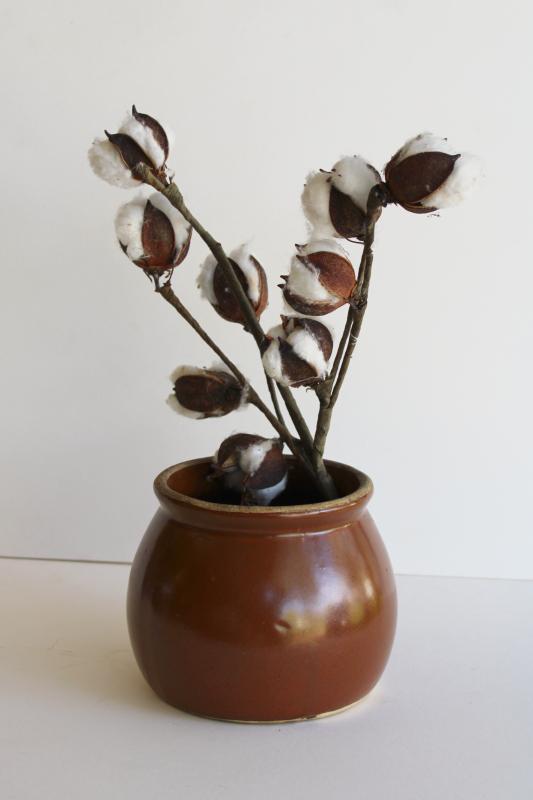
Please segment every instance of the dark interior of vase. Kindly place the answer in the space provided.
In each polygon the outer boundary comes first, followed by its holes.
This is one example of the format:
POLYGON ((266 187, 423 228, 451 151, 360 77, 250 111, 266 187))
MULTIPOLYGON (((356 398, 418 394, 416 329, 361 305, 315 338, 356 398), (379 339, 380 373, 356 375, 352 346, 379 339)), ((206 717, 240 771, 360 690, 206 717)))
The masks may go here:
MULTIPOLYGON (((223 487, 219 479, 213 476, 209 459, 201 462, 185 466, 172 473, 167 480, 168 487, 172 490, 193 498, 220 504, 240 505, 240 496, 236 493, 230 491, 223 487)), ((313 482, 307 473, 296 463, 292 457, 287 457, 289 467, 287 487, 275 500, 275 506, 288 506, 317 503, 322 501, 313 482)), ((360 481, 356 473, 349 468, 331 461, 328 465, 328 469, 338 490, 339 498, 357 491, 360 485, 360 481)))

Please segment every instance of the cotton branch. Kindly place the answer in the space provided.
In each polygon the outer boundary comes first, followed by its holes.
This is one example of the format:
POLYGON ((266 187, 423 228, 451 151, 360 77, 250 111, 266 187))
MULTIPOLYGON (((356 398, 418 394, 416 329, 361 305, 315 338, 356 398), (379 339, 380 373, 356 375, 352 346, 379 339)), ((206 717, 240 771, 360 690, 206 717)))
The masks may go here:
POLYGON ((286 427, 286 424, 280 406, 278 398, 276 391, 276 384, 274 380, 264 372, 267 385, 272 402, 272 404, 279 422, 286 427))
MULTIPOLYGON (((260 351, 264 348, 266 337, 247 296, 222 246, 201 224, 186 206, 179 188, 173 182, 166 184, 157 178, 146 164, 140 163, 133 170, 138 177, 165 196, 169 201, 183 216, 206 244, 221 267, 227 280, 238 300, 245 319, 247 328, 253 336, 260 351)), ((314 477, 324 497, 329 500, 337 496, 333 482, 326 469, 322 458, 322 454, 316 451, 312 435, 289 388, 277 383, 277 386, 300 438, 306 457, 305 462, 307 467, 309 462, 313 465, 314 477)), ((285 437, 289 431, 271 414, 272 419, 276 419, 277 426, 284 429, 285 437)), ((298 457, 302 460, 299 452, 298 457)))
MULTIPOLYGON (((254 338, 262 357, 275 416, 253 388, 249 390, 249 402, 259 408, 311 475, 325 499, 336 497, 335 487, 324 465, 323 454, 333 411, 341 391, 357 343, 367 305, 372 268, 374 229, 382 207, 392 202, 413 213, 424 214, 459 203, 470 191, 483 174, 481 161, 472 155, 456 151, 446 140, 427 132, 408 140, 386 164, 383 180, 375 168, 359 156, 344 156, 327 172, 321 171, 309 174, 302 195, 303 210, 313 230, 320 228, 330 241, 340 238, 362 241, 364 245, 356 283, 351 262, 332 264, 330 257, 320 266, 317 291, 300 290, 307 284, 301 273, 284 287, 284 297, 295 310, 309 316, 324 314, 349 302, 346 324, 328 377, 325 370, 332 353, 332 342, 326 346, 324 337, 315 336, 322 350, 317 359, 303 346, 304 358, 296 352, 290 359, 289 337, 275 339, 265 335, 258 318, 266 301, 266 291, 257 306, 253 306, 232 263, 219 242, 203 227, 186 206, 179 188, 166 176, 170 142, 164 129, 152 116, 138 113, 135 107, 116 133, 106 133, 106 139, 95 139, 88 153, 93 172, 111 185, 134 189, 142 181, 158 191, 148 200, 136 199, 120 208, 115 221, 118 239, 129 258, 153 278, 157 292, 163 296, 226 364, 235 379, 223 375, 240 398, 247 383, 241 372, 199 325, 171 289, 170 277, 162 284, 162 273, 169 275, 187 254, 192 228, 207 245, 232 294, 223 293, 232 303, 238 320, 254 338), (309 385, 310 375, 321 405, 314 440, 291 391, 291 385, 309 385), (278 390, 300 439, 294 438, 284 421, 278 401, 278 390), (291 370, 297 372, 296 378, 287 378, 291 370)), ((296 259, 320 255, 309 243, 300 249, 296 259)))
POLYGON ((382 186, 378 185, 371 190, 368 200, 368 208, 363 250, 361 257, 354 296, 350 302, 350 307, 345 326, 330 375, 318 392, 320 407, 314 441, 315 448, 322 456, 331 424, 332 413, 338 399, 358 339, 367 305, 372 268, 375 225, 382 207, 387 201, 387 195, 382 186))
POLYGON ((232 361, 211 338, 184 305, 174 292, 169 283, 160 284, 156 281, 156 292, 162 296, 195 331, 200 337, 215 353, 228 368, 243 387, 248 386, 248 402, 262 412, 294 455, 301 460, 308 471, 310 470, 310 465, 307 459, 303 460, 300 448, 286 427, 272 413, 238 368, 232 361))

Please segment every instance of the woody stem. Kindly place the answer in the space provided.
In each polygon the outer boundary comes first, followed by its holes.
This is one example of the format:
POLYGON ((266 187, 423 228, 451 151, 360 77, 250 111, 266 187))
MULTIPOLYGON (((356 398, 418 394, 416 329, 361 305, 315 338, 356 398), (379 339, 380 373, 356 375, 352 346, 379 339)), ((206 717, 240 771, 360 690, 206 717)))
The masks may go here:
POLYGON ((302 460, 300 448, 288 430, 269 409, 255 390, 249 383, 243 374, 230 358, 220 348, 192 315, 177 296, 172 289, 170 283, 161 284, 156 280, 156 292, 165 299, 194 330, 207 345, 211 348, 237 379, 242 387, 248 386, 248 402, 253 405, 264 414, 270 423, 295 456, 300 459, 309 472, 311 466, 307 459, 302 460))
MULTIPOLYGON (((133 170, 138 177, 165 196, 190 224, 209 248, 216 261, 220 265, 229 284, 238 301, 243 314, 246 326, 254 338, 261 353, 266 341, 266 337, 249 300, 222 246, 201 224, 186 206, 179 188, 172 182, 167 184, 158 179, 146 164, 139 163, 133 170)), ((312 435, 301 413, 289 387, 278 384, 278 388, 297 432, 307 459, 313 465, 316 481, 324 498, 329 499, 336 497, 336 490, 323 462, 322 454, 315 449, 312 435)))
POLYGON ((354 296, 350 299, 350 307, 345 326, 330 375, 327 380, 325 388, 319 393, 320 407, 314 441, 315 448, 321 454, 323 453, 331 424, 331 418, 345 378, 347 374, 352 356, 357 343, 368 301, 368 294, 373 262, 373 247, 375 227, 381 208, 386 203, 386 197, 375 187, 376 191, 371 191, 368 201, 368 209, 363 251, 361 257, 354 296))
POLYGON ((265 378, 276 416, 281 424, 285 426, 285 422, 280 406, 276 390, 276 384, 274 380, 265 372, 265 378))

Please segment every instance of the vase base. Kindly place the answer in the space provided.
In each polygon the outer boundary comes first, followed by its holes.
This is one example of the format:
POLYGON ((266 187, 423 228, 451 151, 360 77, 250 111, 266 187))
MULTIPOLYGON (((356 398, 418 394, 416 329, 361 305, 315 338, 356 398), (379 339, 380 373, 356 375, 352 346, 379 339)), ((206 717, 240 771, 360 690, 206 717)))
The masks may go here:
POLYGON ((205 714, 200 714, 184 709, 179 709, 191 715, 220 722, 225 722, 235 724, 260 725, 277 725, 311 721, 321 719, 338 715, 364 702, 374 691, 372 688, 367 694, 355 701, 347 705, 317 714, 285 719, 263 720, 231 719, 233 718, 218 717, 205 714))

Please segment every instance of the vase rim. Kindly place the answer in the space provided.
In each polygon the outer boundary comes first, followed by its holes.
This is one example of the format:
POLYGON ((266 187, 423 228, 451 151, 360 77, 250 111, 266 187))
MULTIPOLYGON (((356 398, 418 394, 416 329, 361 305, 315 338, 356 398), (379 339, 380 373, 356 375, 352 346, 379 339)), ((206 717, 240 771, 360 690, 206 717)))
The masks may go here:
MULTIPOLYGON (((368 500, 373 492, 373 483, 369 476, 357 469, 344 463, 326 459, 324 463, 335 471, 351 474, 358 484, 356 490, 335 499, 303 504, 261 506, 257 505, 245 506, 215 502, 202 499, 177 491, 168 485, 169 479, 178 472, 196 466, 212 464, 212 459, 208 457, 186 460, 171 466, 162 471, 156 478, 154 482, 154 489, 157 496, 173 503, 222 514, 258 515, 265 517, 272 515, 305 515, 316 513, 332 512, 360 505, 368 500)), ((289 455, 285 457, 292 463, 296 462, 295 456, 289 455)))

